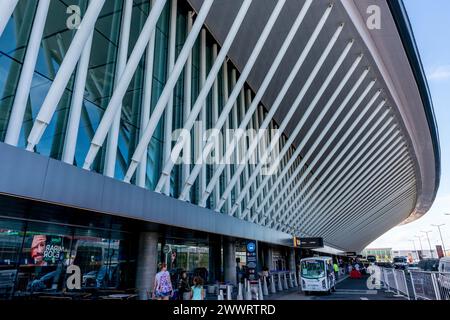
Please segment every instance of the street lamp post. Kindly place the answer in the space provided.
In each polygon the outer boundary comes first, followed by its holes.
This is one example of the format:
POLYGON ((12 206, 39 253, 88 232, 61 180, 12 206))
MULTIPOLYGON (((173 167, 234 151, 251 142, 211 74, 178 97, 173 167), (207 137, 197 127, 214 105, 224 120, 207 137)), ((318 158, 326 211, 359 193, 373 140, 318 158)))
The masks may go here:
POLYGON ((409 240, 413 243, 414 250, 416 254, 418 260, 420 260, 418 251, 417 250, 415 244, 415 240, 413 239, 409 240))
POLYGON ((445 257, 446 255, 446 251, 442 235, 440 227, 446 225, 444 224, 436 225, 432 224, 432 226, 437 227, 439 231, 441 241, 444 254, 445 257))
MULTIPOLYGON (((422 255, 423 253, 423 248, 421 240, 422 237, 419 235, 414 236, 419 239, 420 246, 421 250, 422 255)), ((419 254, 419 256, 419 262, 421 259, 419 254)))
POLYGON ((433 253, 429 237, 430 236, 428 234, 433 231, 420 231, 426 234, 430 250, 431 258, 433 258, 433 253))

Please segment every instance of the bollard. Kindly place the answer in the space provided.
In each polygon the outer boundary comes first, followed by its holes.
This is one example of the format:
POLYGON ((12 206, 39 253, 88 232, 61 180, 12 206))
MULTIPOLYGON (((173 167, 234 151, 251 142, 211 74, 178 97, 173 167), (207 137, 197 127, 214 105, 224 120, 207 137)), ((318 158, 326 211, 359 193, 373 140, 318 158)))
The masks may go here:
POLYGON ((288 288, 286 273, 282 274, 284 275, 283 280, 283 287, 286 291, 288 288))
POLYGON ((261 279, 258 279, 258 300, 264 300, 263 296, 263 292, 261 283, 261 279))
POLYGON ((250 283, 248 281, 247 286, 247 288, 245 298, 245 300, 252 300, 252 296, 250 283))
POLYGON ((294 287, 293 284, 292 273, 290 272, 286 274, 289 275, 289 279, 288 284, 289 288, 293 288, 294 287))
POLYGON ((243 296, 242 289, 243 289, 242 287, 242 283, 239 282, 238 289, 237 301, 238 300, 243 300, 243 296))
POLYGON ((270 282, 271 292, 272 294, 276 293, 276 289, 275 282, 273 274, 271 276, 271 284, 270 282))
POLYGON ((282 274, 278 273, 278 291, 283 291, 283 288, 281 280, 281 275, 282 274))
POLYGON ((263 278, 263 295, 266 295, 266 297, 269 293, 268 294, 267 278, 265 275, 263 278))
POLYGON ((297 281, 297 276, 296 272, 293 273, 294 277, 294 286, 297 287, 299 286, 298 279, 297 281))
POLYGON ((227 300, 232 300, 232 290, 233 286, 231 285, 227 285, 227 300))

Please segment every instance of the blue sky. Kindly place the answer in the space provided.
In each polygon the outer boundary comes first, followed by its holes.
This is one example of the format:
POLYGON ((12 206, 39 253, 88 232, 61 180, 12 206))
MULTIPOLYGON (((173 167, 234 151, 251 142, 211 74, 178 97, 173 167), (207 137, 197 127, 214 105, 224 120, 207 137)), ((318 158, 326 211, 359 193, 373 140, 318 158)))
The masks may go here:
MULTIPOLYGON (((427 76, 439 129, 442 158, 442 171, 440 188, 435 203, 429 212, 422 218, 408 225, 396 227, 391 230, 372 243, 367 247, 391 247, 395 249, 412 249, 413 245, 410 240, 416 235, 424 235, 422 242, 424 249, 428 249, 428 243, 425 236, 421 231, 433 231, 430 235, 431 246, 441 243, 437 229, 430 224, 447 223, 441 228, 446 246, 447 251, 450 250, 450 216, 445 216, 444 213, 450 213, 450 79, 450 0, 404 0, 419 49, 423 65, 427 76)), ((419 250, 419 240, 416 239, 416 245, 419 250)))

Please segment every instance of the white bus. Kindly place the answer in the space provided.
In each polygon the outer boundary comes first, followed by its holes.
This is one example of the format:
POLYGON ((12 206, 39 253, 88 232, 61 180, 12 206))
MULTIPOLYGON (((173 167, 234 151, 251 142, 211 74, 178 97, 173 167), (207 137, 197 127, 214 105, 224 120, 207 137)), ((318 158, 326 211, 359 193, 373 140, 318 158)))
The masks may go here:
POLYGON ((305 258, 301 260, 300 274, 301 280, 301 286, 303 291, 307 295, 313 292, 326 292, 330 293, 335 290, 336 281, 334 272, 333 267, 333 261, 331 257, 311 257, 309 258, 305 258))

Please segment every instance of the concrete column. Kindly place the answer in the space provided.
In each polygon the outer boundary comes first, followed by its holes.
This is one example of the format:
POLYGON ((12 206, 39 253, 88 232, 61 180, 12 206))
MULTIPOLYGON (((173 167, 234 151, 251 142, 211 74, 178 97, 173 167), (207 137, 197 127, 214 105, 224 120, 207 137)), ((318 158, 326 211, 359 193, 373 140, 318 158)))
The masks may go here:
POLYGON ((295 248, 289 248, 289 252, 288 267, 290 271, 295 271, 296 269, 295 251, 295 248))
POLYGON ((270 269, 268 270, 272 270, 274 269, 273 260, 273 251, 271 247, 270 246, 266 246, 264 250, 264 264, 270 269))
POLYGON ((231 238, 225 237, 223 243, 223 252, 224 274, 224 280, 229 282, 235 285, 237 284, 236 269, 236 249, 235 240, 231 238))
POLYGON ((139 238, 139 244, 137 260, 136 283, 136 287, 138 290, 140 300, 147 300, 151 298, 151 294, 153 289, 154 281, 155 276, 157 271, 157 262, 158 252, 157 248, 158 244, 158 233, 154 232, 141 232, 139 238))
POLYGON ((221 244, 221 240, 220 236, 214 235, 210 235, 209 240, 209 266, 208 281, 212 283, 216 282, 221 280, 221 244))

